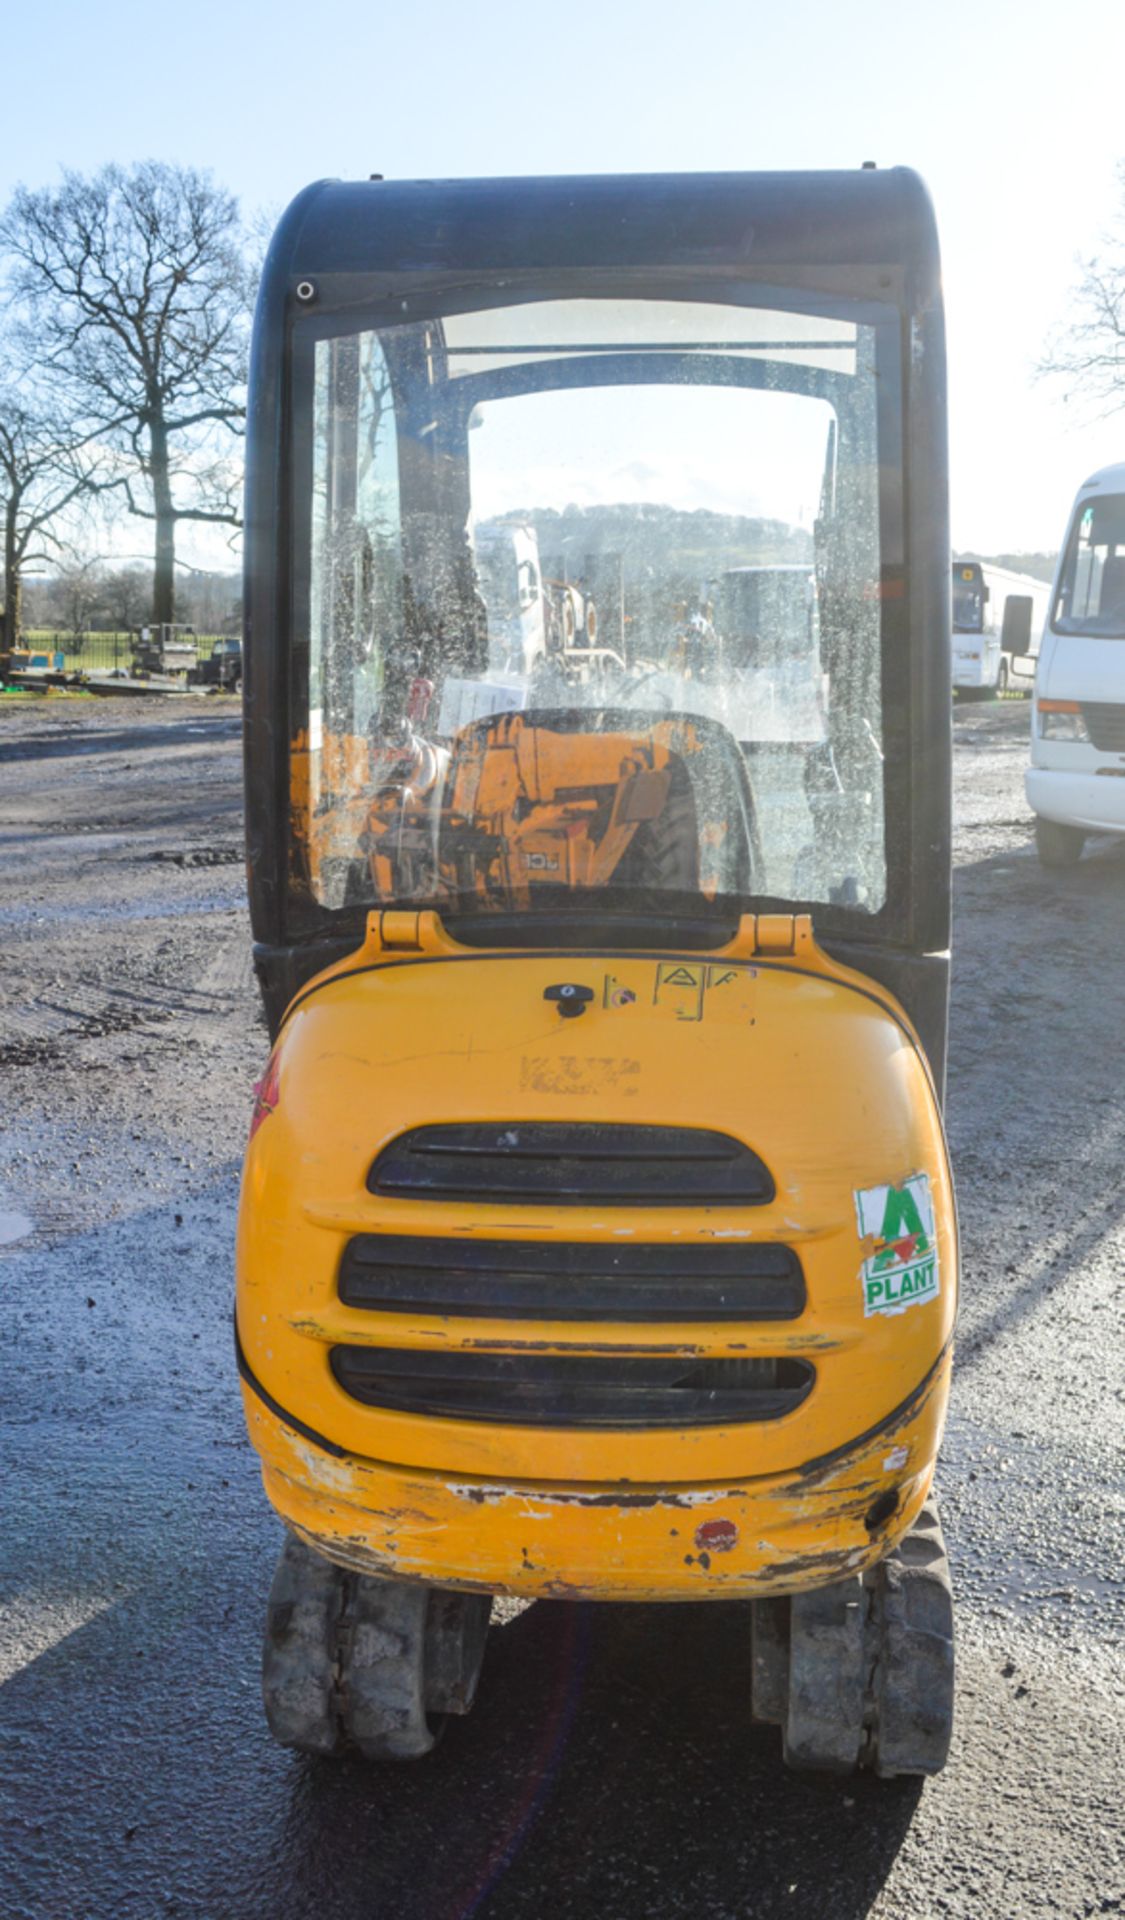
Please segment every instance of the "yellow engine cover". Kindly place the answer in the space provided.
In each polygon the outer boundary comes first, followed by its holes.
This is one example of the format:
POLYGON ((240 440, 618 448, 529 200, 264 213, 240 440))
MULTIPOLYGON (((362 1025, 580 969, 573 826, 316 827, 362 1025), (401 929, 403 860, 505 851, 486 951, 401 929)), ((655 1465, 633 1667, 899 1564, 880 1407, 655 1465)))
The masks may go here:
POLYGON ((731 947, 711 955, 484 952, 455 946, 432 915, 372 915, 366 946, 296 997, 275 1049, 270 1095, 247 1153, 239 1218, 237 1320, 247 1416, 270 1498, 286 1520, 339 1562, 414 1579, 514 1593, 669 1599, 799 1590, 877 1559, 907 1527, 928 1491, 944 1416, 957 1288, 957 1240, 952 1186, 937 1101, 919 1042, 889 993, 822 954, 805 919, 747 919, 731 947), (371 1310, 342 1303, 337 1276, 348 1241, 369 1234, 614 1245, 780 1244, 795 1251, 805 1276, 805 1308, 789 1320, 604 1320, 543 1318, 371 1310), (337 1346, 473 1354, 799 1359, 815 1371, 801 1404, 777 1418, 675 1427, 565 1427, 431 1415, 362 1403, 339 1383, 330 1360, 337 1346), (772 1174, 776 1196, 762 1205, 552 1205, 375 1194, 366 1185, 375 1157, 408 1129, 453 1123, 524 1124, 578 1120, 716 1130, 752 1148, 772 1174), (565 1020, 544 992, 561 981, 582 984, 593 994, 580 1018, 565 1020))

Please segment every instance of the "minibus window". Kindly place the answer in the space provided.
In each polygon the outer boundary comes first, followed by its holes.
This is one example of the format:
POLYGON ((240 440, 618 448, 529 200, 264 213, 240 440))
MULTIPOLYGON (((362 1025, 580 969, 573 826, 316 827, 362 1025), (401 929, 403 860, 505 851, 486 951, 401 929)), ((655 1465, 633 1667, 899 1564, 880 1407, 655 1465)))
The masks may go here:
POLYGON ((979 567, 970 567, 954 564, 952 582, 953 628, 955 632, 980 633, 983 629, 984 589, 979 567))
POLYGON ((1056 631, 1066 634, 1125 639, 1125 495, 1108 495, 1080 505, 1067 547, 1053 621, 1056 631))

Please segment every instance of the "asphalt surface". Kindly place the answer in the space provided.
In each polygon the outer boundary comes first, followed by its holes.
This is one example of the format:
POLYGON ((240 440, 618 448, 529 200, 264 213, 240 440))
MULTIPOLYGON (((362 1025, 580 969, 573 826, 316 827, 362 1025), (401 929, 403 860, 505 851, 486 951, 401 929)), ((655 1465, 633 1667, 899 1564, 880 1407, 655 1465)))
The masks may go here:
POLYGON ((250 972, 240 844, 241 772, 237 702, 0 703, 0 1304, 0 1920, 469 1920, 858 1919, 1125 1914, 1125 1571, 1122 1564, 1125 1093, 1123 1089, 1125 845, 1094 844, 1073 872, 1040 871, 1021 790, 1028 708, 1019 702, 957 708, 956 962, 948 1114, 961 1209, 965 1275, 957 1376, 939 1484, 958 1597, 959 1689, 955 1747, 946 1773, 930 1784, 800 1780, 781 1772, 775 1732, 749 1724, 748 1633, 738 1607, 580 1608, 538 1603, 493 1628, 478 1705, 428 1760, 400 1769, 306 1761, 270 1745, 258 1699, 259 1635, 278 1539, 244 1434, 229 1341, 234 1210, 251 1087, 267 1051, 250 972))

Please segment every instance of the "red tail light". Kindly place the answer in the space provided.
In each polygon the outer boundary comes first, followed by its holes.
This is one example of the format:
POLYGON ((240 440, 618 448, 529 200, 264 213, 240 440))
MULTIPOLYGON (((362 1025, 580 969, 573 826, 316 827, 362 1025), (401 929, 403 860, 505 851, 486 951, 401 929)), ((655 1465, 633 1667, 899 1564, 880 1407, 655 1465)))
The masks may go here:
POLYGON ((280 1071, 278 1058, 275 1051, 270 1057, 264 1072, 254 1089, 254 1101, 249 1130, 249 1140, 253 1139, 259 1127, 266 1118, 275 1111, 279 1101, 280 1071))

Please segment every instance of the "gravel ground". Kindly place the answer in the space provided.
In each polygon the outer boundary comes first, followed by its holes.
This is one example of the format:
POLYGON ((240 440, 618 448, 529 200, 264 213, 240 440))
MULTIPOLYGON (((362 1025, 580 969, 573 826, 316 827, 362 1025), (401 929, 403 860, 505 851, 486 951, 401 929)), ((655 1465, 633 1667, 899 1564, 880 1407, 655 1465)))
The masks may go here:
POLYGON ((955 1393, 940 1482, 959 1601, 959 1714, 951 1765, 930 1785, 800 1781, 781 1773, 774 1732, 748 1724, 747 1634, 739 1608, 530 1608, 493 1631, 478 1707, 427 1763, 397 1771, 310 1763, 270 1746, 258 1705, 258 1634, 278 1539, 243 1431, 229 1333, 234 1206, 251 1087, 267 1048, 251 978, 243 894, 238 703, 217 700, 0 703, 0 1433, 0 1920, 469 1920, 691 1920, 917 1920, 1125 1913, 1121 1780, 1125 1771, 1125 1572, 1122 1565, 1122 1224, 1125 845, 1094 844, 1075 871, 1047 875, 1036 865, 1022 789, 1028 708, 1018 702, 956 708, 957 926, 948 1116, 961 1202, 965 1278, 955 1393))

